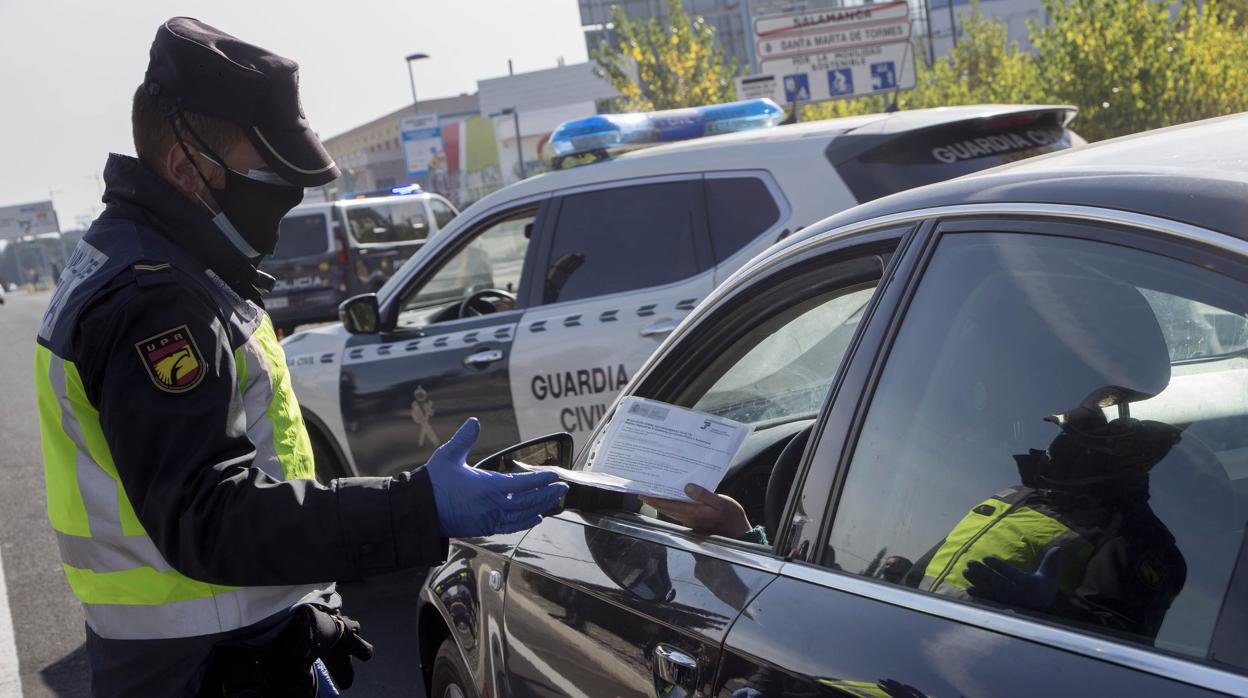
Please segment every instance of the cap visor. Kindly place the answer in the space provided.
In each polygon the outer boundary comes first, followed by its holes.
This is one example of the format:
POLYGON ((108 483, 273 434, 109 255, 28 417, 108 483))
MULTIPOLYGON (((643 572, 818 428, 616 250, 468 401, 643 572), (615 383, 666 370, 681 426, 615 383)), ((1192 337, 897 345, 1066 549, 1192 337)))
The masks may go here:
POLYGON ((340 171, 316 135, 309 129, 281 130, 259 127, 247 128, 248 137, 265 162, 277 173, 291 183, 305 187, 313 187, 326 184, 339 177, 340 171))

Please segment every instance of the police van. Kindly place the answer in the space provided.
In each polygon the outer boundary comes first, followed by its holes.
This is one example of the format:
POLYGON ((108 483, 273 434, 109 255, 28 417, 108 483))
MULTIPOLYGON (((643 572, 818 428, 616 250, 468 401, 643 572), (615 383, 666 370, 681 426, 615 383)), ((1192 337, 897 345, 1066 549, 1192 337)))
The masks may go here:
POLYGON ((284 344, 294 386, 309 426, 321 476, 392 474, 420 463, 470 415, 480 418, 484 427, 475 454, 489 454, 524 438, 562 431, 584 438, 643 362, 701 299, 736 269, 770 245, 831 214, 892 193, 1083 143, 1067 126, 1076 110, 1065 106, 963 106, 777 125, 782 111, 767 99, 693 110, 593 117, 563 124, 550 138, 559 159, 588 161, 515 183, 473 204, 411 258, 377 293, 353 298, 340 307, 344 323, 294 334, 284 344))
POLYGON ((435 233, 450 222, 458 213, 452 202, 436 194, 422 192, 417 185, 407 185, 378 192, 349 196, 341 200, 307 203, 296 207, 281 220, 278 244, 273 254, 264 260, 260 268, 278 280, 265 302, 274 326, 287 334, 298 324, 336 320, 338 303, 351 296, 380 289, 384 282, 435 233))

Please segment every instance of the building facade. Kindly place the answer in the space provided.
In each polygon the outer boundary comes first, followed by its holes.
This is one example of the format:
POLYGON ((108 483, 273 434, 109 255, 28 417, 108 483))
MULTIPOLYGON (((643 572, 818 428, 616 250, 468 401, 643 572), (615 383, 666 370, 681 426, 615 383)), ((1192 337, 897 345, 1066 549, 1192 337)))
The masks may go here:
POLYGON ((326 140, 324 145, 343 171, 342 177, 312 194, 332 199, 352 193, 382 190, 412 183, 444 195, 461 207, 503 186, 546 169, 543 147, 551 132, 564 121, 596 114, 598 101, 620 96, 608 83, 594 75, 590 62, 479 80, 476 93, 419 102, 420 115, 438 114, 442 147, 427 175, 409 177, 399 119, 418 113, 411 104, 326 140))

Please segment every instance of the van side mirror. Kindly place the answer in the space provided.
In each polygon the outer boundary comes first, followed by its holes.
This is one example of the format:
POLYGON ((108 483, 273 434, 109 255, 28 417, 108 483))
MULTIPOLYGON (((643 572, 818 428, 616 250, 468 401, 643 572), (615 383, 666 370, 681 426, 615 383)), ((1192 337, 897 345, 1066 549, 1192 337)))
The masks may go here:
POLYGON ((487 457, 478 462, 474 467, 494 472, 504 473, 525 472, 523 468, 515 465, 517 461, 532 465, 549 465, 570 468, 572 464, 574 453, 573 437, 565 431, 532 439, 510 447, 487 457))
POLYGON ((349 333, 354 334, 372 334, 378 331, 380 313, 376 293, 368 293, 355 296, 341 303, 338 310, 340 319, 349 333))

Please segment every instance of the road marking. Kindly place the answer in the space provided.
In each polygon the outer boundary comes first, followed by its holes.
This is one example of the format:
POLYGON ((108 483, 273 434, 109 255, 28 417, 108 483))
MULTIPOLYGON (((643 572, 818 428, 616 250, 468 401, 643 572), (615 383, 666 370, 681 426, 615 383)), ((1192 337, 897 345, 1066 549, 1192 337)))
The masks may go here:
POLYGON ((15 638, 7 595, 7 587, 4 574, 2 553, 0 553, 0 698, 18 698, 22 696, 19 665, 16 649, 15 638))

